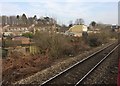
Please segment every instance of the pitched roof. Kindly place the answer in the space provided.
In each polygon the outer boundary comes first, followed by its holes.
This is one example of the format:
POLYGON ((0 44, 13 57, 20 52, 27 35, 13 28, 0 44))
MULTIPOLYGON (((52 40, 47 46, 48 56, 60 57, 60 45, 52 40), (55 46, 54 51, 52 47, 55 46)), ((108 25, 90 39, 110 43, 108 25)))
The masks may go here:
POLYGON ((69 31, 72 32, 82 32, 83 30, 83 25, 75 25, 71 27, 70 27, 69 31))

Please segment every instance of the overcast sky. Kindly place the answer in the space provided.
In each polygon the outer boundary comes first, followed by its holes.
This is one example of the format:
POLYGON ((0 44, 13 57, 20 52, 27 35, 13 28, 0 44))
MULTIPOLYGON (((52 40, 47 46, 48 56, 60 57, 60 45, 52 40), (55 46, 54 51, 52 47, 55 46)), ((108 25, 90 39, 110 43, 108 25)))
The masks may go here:
POLYGON ((69 24, 69 21, 73 20, 73 21, 77 18, 83 18, 86 24, 88 24, 92 21, 94 21, 109 24, 117 24, 118 22, 118 0, 103 0, 105 1, 92 0, 91 2, 87 0, 38 0, 20 0, 19 2, 15 0, 1 0, 0 3, 0 10, 3 16, 4 15, 22 15, 24 13, 28 16, 32 16, 37 15, 37 19, 38 18, 42 16, 48 16, 56 18, 59 23, 69 24))

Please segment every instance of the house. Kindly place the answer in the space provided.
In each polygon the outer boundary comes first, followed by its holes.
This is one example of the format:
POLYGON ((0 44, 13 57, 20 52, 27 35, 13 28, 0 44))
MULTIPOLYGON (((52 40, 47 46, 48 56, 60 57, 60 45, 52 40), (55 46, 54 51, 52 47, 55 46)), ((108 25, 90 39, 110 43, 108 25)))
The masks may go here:
POLYGON ((29 27, 29 31, 34 33, 34 34, 38 31, 49 31, 47 32, 52 31, 56 32, 57 30, 57 26, 52 24, 45 25, 41 24, 42 25, 33 25, 29 27))
POLYGON ((19 36, 17 37, 15 37, 11 40, 15 41, 19 41, 22 45, 29 45, 30 43, 30 38, 19 36))
POLYGON ((23 49, 24 47, 25 51, 25 52, 29 52, 30 54, 34 54, 38 53, 39 50, 38 49, 34 44, 33 46, 34 42, 30 42, 30 39, 25 37, 15 37, 11 40, 15 41, 19 41, 21 44, 23 49), (24 46, 23 47, 23 45, 24 45, 24 46))
POLYGON ((27 26, 4 26, 2 29, 5 36, 11 35, 12 34, 14 36, 20 36, 24 33, 29 32, 29 30, 27 26))
POLYGON ((30 39, 26 37, 17 36, 13 38, 12 37, 10 44, 10 46, 3 48, 8 51, 7 55, 9 56, 11 53, 12 51, 14 54, 15 50, 16 52, 24 54, 25 57, 26 55, 30 54, 30 39))
POLYGON ((111 29, 113 30, 111 31, 119 32, 120 30, 120 26, 116 24, 112 24, 111 29))
POLYGON ((85 25, 75 25, 71 27, 70 28, 67 32, 70 33, 74 34, 74 36, 76 36, 81 37, 83 32, 87 32, 88 30, 87 26, 85 25))
POLYGON ((100 29, 96 28, 97 29, 92 30, 94 29, 89 29, 87 32, 88 34, 93 33, 97 33, 95 34, 100 33, 100 29))

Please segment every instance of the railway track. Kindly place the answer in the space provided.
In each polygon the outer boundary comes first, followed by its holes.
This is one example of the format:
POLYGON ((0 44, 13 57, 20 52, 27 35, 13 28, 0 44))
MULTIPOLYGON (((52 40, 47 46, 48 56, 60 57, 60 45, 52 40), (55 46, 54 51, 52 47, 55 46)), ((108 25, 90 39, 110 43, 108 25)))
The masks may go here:
POLYGON ((46 81, 41 84, 41 86, 44 86, 53 84, 57 86, 65 85, 70 84, 77 86, 77 85, 81 84, 82 81, 94 70, 108 57, 118 48, 120 44, 114 43, 112 44, 111 44, 106 47, 105 48, 98 51, 97 51, 91 55, 80 61, 70 67, 63 71, 53 77, 52 77, 46 81))

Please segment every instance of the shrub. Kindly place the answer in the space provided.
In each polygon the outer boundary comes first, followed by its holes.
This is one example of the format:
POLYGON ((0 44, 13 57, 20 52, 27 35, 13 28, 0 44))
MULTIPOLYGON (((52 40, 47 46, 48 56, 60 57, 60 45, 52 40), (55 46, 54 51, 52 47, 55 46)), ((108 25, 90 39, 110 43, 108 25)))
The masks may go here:
POLYGON ((54 33, 53 31, 53 33, 45 32, 37 32, 34 37, 33 39, 35 43, 35 44, 37 47, 39 51, 38 50, 38 54, 49 57, 51 59, 56 59, 67 56, 73 56, 77 55, 80 51, 84 51, 88 49, 87 43, 86 45, 82 38, 78 37, 68 36, 54 33))
POLYGON ((88 38, 88 43, 91 47, 95 47, 101 45, 102 44, 102 40, 100 34, 90 34, 88 38))
MULTIPOLYGON (((2 58, 5 58, 7 55, 8 51, 5 49, 1 49, 2 53, 2 58)), ((1 54, 0 53, 0 55, 1 55, 1 54)))
POLYGON ((8 56, 11 58, 18 59, 19 58, 23 58, 24 56, 23 52, 13 50, 13 51, 10 52, 8 56))
POLYGON ((23 33, 22 36, 29 38, 33 38, 33 33, 27 32, 28 33, 23 33))
POLYGON ((54 33, 42 32, 37 32, 34 37, 34 40, 36 45, 39 49, 39 54, 49 56, 47 57, 54 58, 58 58, 63 56, 66 55, 73 53, 72 46, 69 46, 70 42, 71 42, 69 38, 63 35, 54 33))
POLYGON ((111 32, 108 30, 101 30, 100 33, 93 33, 89 34, 88 39, 88 44, 93 47, 98 46, 105 43, 110 42, 108 41, 112 38, 116 38, 115 34, 111 32))
POLYGON ((75 51, 72 45, 70 44, 65 44, 65 47, 63 47, 63 53, 62 51, 63 55, 69 56, 72 55, 72 57, 75 53, 75 51))

